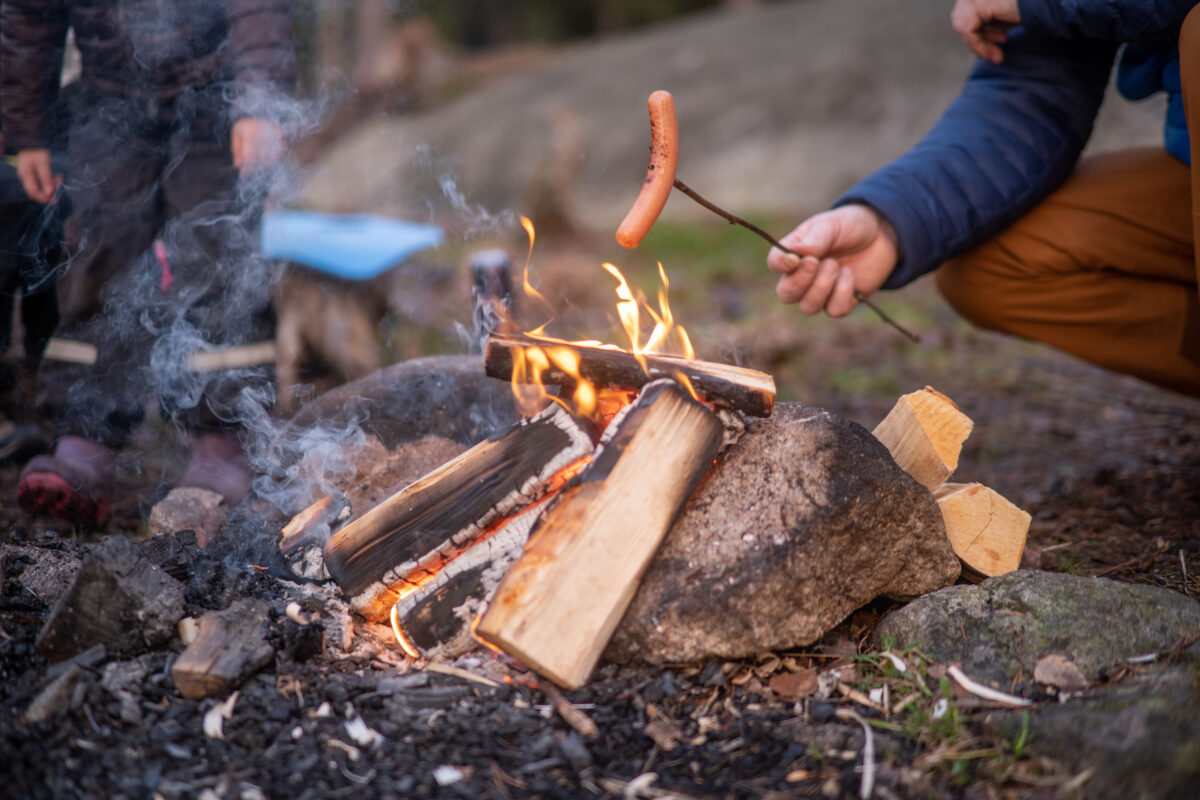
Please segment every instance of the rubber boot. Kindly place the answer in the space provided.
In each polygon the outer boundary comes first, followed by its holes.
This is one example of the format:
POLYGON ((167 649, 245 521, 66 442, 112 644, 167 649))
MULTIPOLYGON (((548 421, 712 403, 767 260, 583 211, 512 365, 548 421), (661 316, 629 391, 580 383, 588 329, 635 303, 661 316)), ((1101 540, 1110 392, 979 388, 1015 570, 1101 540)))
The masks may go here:
POLYGON ((113 492, 116 452, 113 448, 75 436, 64 436, 58 442, 53 455, 39 455, 30 460, 22 471, 18 486, 18 503, 27 513, 48 516, 77 524, 100 528, 108 521, 112 511, 110 497, 113 492))

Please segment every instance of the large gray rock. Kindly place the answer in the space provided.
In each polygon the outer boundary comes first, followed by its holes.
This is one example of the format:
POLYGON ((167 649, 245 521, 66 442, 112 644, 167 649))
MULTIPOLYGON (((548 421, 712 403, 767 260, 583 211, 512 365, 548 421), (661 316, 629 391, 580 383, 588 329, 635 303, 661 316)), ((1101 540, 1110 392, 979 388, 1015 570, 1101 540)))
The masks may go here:
MULTIPOLYGON (((1168 668, 1066 702, 1033 708, 1029 724, 1029 754, 1056 759, 1078 775, 1090 769, 1091 776, 1082 787, 1082 796, 1099 800, 1141 800, 1147 798, 1195 798, 1200 787, 1200 694, 1196 687, 1195 664, 1168 668)), ((1000 737, 1011 740, 1018 737, 1023 726, 1022 712, 995 712, 986 719, 987 726, 1000 737)))
POLYGON ((1031 677, 1038 658, 1055 653, 1071 658, 1088 680, 1095 680, 1102 669, 1133 656, 1164 650, 1200 628, 1200 604, 1181 594, 1162 588, 1054 573, 1023 570, 990 579, 977 586, 954 586, 921 598, 884 618, 872 634, 876 646, 889 637, 900 647, 915 644, 937 662, 960 662, 965 672, 975 678, 1006 685, 1019 673, 1031 677))
POLYGON ((724 455, 671 530, 605 653, 611 660, 668 663, 739 657, 812 643, 856 609, 881 594, 915 596, 954 582, 960 571, 931 494, 900 469, 883 446, 862 427, 825 411, 793 403, 780 403, 771 418, 751 423, 741 440, 724 455))
POLYGON ((329 391, 301 408, 282 435, 283 440, 292 437, 305 428, 322 427, 334 429, 357 424, 367 433, 375 435, 387 449, 431 435, 444 437, 470 445, 507 428, 518 420, 510 383, 486 376, 482 356, 431 356, 397 363, 329 391))
MULTIPOLYGON (((526 201, 559 150, 575 171, 570 194, 581 222, 609 233, 628 209, 644 177, 649 131, 645 100, 654 89, 668 89, 675 95, 681 135, 680 177, 710 198, 740 213, 774 209, 796 214, 823 209, 857 179, 907 150, 931 127, 960 89, 975 60, 950 29, 946 0, 807 0, 787 3, 721 4, 725 9, 564 49, 534 70, 491 83, 426 113, 363 119, 317 163, 305 187, 304 206, 329 211, 375 211, 412 219, 427 219, 430 205, 452 213, 452 202, 466 195, 472 223, 480 227, 494 219, 475 210, 529 209, 526 201), (444 189, 448 174, 457 179, 452 192, 444 189)), ((1162 97, 1132 104, 1110 94, 1089 146, 1097 151, 1136 144, 1161 145, 1162 97)), ((676 195, 665 219, 716 219, 698 205, 676 195)))
MULTIPOLYGON (((367 464, 397 455, 403 461, 412 453, 430 453, 429 442, 437 438, 468 447, 515 424, 519 418, 509 382, 487 377, 482 356, 433 356, 397 363, 329 391, 304 406, 274 438, 262 461, 269 466, 268 474, 255 481, 256 493, 293 515, 320 498, 364 478, 367 464)), ((367 494, 379 495, 378 487, 368 487, 367 494)))

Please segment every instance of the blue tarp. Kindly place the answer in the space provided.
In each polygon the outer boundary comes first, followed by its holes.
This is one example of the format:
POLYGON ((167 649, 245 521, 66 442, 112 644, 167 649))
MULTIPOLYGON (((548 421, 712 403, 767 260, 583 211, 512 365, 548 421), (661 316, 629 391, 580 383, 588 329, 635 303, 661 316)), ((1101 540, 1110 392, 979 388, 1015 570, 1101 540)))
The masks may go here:
POLYGON ((262 222, 262 247, 264 258, 291 261, 346 279, 361 280, 371 278, 415 253, 442 244, 444 231, 437 226, 399 220, 368 214, 332 214, 307 211, 286 210, 265 213, 262 222))

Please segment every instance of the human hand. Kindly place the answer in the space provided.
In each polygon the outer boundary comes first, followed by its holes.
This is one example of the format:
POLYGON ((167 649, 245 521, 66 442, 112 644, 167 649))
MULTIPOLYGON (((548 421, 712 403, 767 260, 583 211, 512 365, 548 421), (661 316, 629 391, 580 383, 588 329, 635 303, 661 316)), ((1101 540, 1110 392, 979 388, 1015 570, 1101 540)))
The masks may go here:
POLYGON ((768 268, 781 275, 776 287, 777 297, 786 304, 795 303, 802 313, 813 314, 823 310, 831 317, 845 316, 857 305, 855 290, 867 296, 880 287, 896 266, 899 256, 895 234, 889 222, 871 207, 863 205, 847 205, 810 217, 780 241, 799 256, 772 247, 767 259, 768 268))
POLYGON ((234 123, 231 135, 231 147, 234 167, 238 169, 240 177, 245 177, 257 169, 273 165, 281 159, 285 148, 282 128, 277 123, 263 118, 243 117, 234 123))
POLYGON ((52 200, 62 181, 62 174, 53 174, 49 148, 19 149, 17 156, 17 175, 28 197, 37 203, 46 204, 52 200))
POLYGON ((953 28, 973 52, 980 57, 997 64, 1003 61, 1002 45, 1007 41, 1007 31, 1020 23, 1018 0, 956 0, 951 13, 951 23, 953 28))

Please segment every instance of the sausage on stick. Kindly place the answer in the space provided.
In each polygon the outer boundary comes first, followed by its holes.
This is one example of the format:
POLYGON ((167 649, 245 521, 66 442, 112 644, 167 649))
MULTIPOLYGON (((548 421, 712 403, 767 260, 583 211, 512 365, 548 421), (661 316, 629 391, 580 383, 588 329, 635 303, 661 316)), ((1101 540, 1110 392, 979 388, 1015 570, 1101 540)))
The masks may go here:
MULTIPOLYGON (((797 255, 760 227, 717 206, 701 196, 676 177, 679 145, 678 125, 673 97, 668 91, 659 90, 652 93, 648 99, 651 133, 650 159, 644 183, 634 204, 618 228, 615 236, 620 245, 628 249, 636 248, 654 224, 664 207, 672 188, 677 188, 699 204, 732 223, 746 228, 781 250, 797 255)), ((863 293, 856 289, 853 294, 856 300, 868 307, 900 333, 915 342, 919 342, 919 337, 892 319, 863 293)))
POLYGON ((674 184, 678 159, 679 132, 673 97, 668 91, 659 90, 652 93, 648 99, 648 104, 651 132, 650 158, 644 183, 634 204, 618 228, 616 234, 617 243, 626 248, 636 248, 658 218, 667 201, 674 184))

